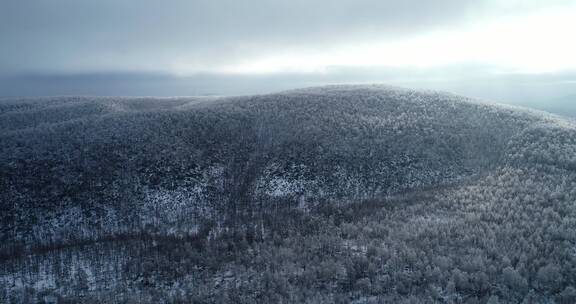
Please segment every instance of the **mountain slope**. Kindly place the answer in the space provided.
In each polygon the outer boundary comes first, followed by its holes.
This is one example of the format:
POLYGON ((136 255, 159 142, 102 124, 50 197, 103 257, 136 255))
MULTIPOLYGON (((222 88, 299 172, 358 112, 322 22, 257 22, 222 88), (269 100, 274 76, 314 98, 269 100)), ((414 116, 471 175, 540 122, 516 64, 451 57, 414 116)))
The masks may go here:
POLYGON ((480 172, 498 161, 509 139, 529 122, 530 118, 509 110, 465 102, 458 97, 436 93, 428 94, 399 89, 375 87, 329 87, 253 97, 225 98, 209 102, 181 99, 151 100, 74 98, 67 100, 38 100, 27 103, 10 103, 3 105, 2 161, 3 183, 3 203, 18 202, 8 214, 14 218, 4 221, 17 231, 12 237, 5 230, 3 239, 11 241, 20 240, 27 244, 58 244, 80 239, 96 239, 117 234, 138 234, 150 228, 194 233, 203 219, 233 222, 246 211, 265 205, 268 201, 282 199, 303 204, 324 200, 337 201, 361 200, 380 197, 419 187, 437 185, 480 172), (44 229, 46 225, 53 227, 54 220, 61 228, 44 229), (141 219, 135 221, 134 210, 141 219))
MULTIPOLYGON (((69 270, 70 274, 89 272, 88 289, 102 295, 103 286, 96 281, 105 274, 88 255, 92 252, 112 260, 131 277, 115 278, 114 288, 140 282, 143 265, 133 265, 147 259, 152 263, 145 280, 160 281, 158 269, 176 267, 188 275, 189 284, 205 286, 195 296, 213 300, 214 280, 226 280, 229 272, 245 277, 260 266, 243 263, 242 242, 249 242, 257 259, 267 251, 294 250, 296 245, 275 244, 277 237, 287 242, 303 241, 307 249, 319 236, 335 241, 326 246, 340 249, 315 257, 337 265, 344 255, 366 257, 368 244, 381 254, 380 266, 395 258, 399 270, 388 270, 388 276, 402 275, 402 264, 421 269, 391 252, 410 253, 441 269, 435 285, 445 297, 474 294, 478 299, 492 295, 490 287, 472 287, 452 278, 453 289, 443 277, 453 276, 454 266, 470 275, 477 266, 461 266, 476 252, 488 252, 488 247, 505 245, 498 232, 508 237, 533 229, 542 229, 538 236, 553 236, 559 233, 566 251, 547 252, 552 267, 565 263, 573 244, 576 155, 576 133, 573 125, 553 116, 521 109, 487 104, 454 95, 379 86, 332 86, 245 97, 149 99, 75 97, 0 101, 0 199, 3 208, 1 238, 3 259, 20 261, 28 252, 50 265, 53 254, 71 256, 84 261, 83 271, 69 270), (172 266, 162 264, 164 257, 146 255, 158 245, 180 262, 172 266), (448 249, 460 252, 449 267, 441 268, 440 253, 448 249), (543 209, 548 222, 532 221, 536 227, 526 227, 525 218, 533 219, 543 209), (233 255, 224 257, 215 252, 223 243, 233 255), (546 230, 549 222, 558 222, 560 233, 546 230), (182 251, 195 253, 181 261, 182 251), (464 239, 441 243, 445 237, 464 239), (210 253, 222 259, 208 262, 210 253), (197 274, 190 272, 195 266, 203 270, 197 274), (353 232, 373 226, 371 231, 353 232)), ((349 297, 362 288, 354 285, 368 277, 372 285, 376 278, 347 269, 342 275, 352 282, 327 288, 329 294, 344 292, 349 297)), ((543 297, 554 297, 575 281, 567 271, 562 282, 538 290, 543 297)), ((532 287, 531 271, 526 269, 527 284, 506 296, 523 298, 532 287)), ((535 240, 520 244, 508 243, 510 253, 531 252, 535 240)), ((164 287, 137 285, 136 290, 173 290, 174 280, 164 278, 164 287)), ((387 296, 405 298, 407 294, 418 294, 419 288, 409 288, 404 293, 397 290, 387 296)), ((484 264, 505 265, 505 259, 485 256, 484 264)), ((48 289, 62 295, 74 295, 51 282, 48 289)), ((325 295, 317 285, 311 285, 320 303, 325 295)), ((262 279, 243 278, 240 284, 260 284, 262 279)), ((254 302, 249 293, 242 294, 241 301, 254 302)), ((338 272, 338 266, 323 265, 322 269, 338 272)), ((17 275, 21 270, 5 268, 6 273, 17 275)), ((42 274, 55 280, 53 271, 42 274)), ((6 293, 31 283, 21 283, 6 293)), ((516 271, 517 260, 508 263, 516 271)), ((488 277, 501 275, 496 269, 488 277)), ((301 251, 296 257, 309 256, 301 251)))

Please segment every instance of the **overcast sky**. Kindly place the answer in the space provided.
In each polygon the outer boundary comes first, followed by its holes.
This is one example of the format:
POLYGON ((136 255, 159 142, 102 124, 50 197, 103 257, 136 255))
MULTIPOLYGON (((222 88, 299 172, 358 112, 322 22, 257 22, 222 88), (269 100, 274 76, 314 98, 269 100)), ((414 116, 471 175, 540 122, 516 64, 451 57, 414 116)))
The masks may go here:
POLYGON ((483 98, 506 99, 538 98, 552 93, 559 97, 576 93, 576 69, 576 0, 570 0, 393 0, 148 0, 0 0, 0 96, 17 95, 167 95, 259 93, 305 85, 348 82, 383 82, 408 86, 442 89, 483 98))

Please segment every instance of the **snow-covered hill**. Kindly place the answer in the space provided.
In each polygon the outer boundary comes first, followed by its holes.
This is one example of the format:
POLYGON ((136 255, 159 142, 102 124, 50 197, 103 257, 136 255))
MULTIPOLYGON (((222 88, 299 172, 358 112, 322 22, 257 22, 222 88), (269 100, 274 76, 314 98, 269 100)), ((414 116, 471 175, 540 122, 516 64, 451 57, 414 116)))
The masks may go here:
MULTIPOLYGON (((2 209, 0 235, 2 260, 21 260, 27 253, 34 256, 64 250, 70 255, 86 246, 114 256, 141 241, 212 242, 229 237, 265 241, 274 238, 279 214, 320 214, 327 210, 348 210, 379 201, 397 202, 395 208, 417 209, 410 217, 401 212, 406 221, 417 220, 415 227, 428 228, 437 233, 442 225, 450 223, 469 231, 458 216, 466 214, 471 222, 494 223, 492 210, 532 204, 565 205, 576 199, 576 130, 572 123, 545 113, 487 103, 449 94, 381 86, 330 86, 254 96, 195 98, 114 98, 68 97, 0 101, 0 203, 2 209), (411 197, 416 193, 433 193, 434 197, 407 202, 399 197, 411 197), (101 250, 110 242, 127 247, 101 250)), ((92 290, 100 290, 98 270, 85 266, 92 290)), ((572 231, 573 207, 566 207, 561 215, 569 217, 567 232, 572 231)), ((404 225, 397 212, 390 212, 388 224, 404 225)), ((15 276, 20 271, 5 266, 3 276, 15 276)), ((29 285, 21 282, 12 286, 7 293, 29 285)), ((120 285, 137 279, 122 277, 120 285)), ((46 270, 42 276, 54 277, 53 271, 46 270)), ((365 236, 352 241, 365 243, 365 236)), ((49 290, 58 290, 57 286, 51 283, 49 290)), ((119 262, 124 267, 134 261, 119 262)), ((367 244, 356 244, 355 251, 367 244)), ((406 240, 392 239, 399 244, 406 240)))

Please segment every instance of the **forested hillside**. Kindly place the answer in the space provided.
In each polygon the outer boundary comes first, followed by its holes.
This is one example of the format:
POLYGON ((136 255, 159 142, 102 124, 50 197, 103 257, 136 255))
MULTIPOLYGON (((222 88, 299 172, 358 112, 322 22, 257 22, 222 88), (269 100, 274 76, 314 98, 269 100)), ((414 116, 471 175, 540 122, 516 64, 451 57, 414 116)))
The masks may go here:
POLYGON ((325 303, 576 303, 576 129, 572 122, 539 112, 485 103, 450 94, 379 86, 333 86, 254 96, 195 98, 108 98, 74 97, 0 100, 0 223, 0 303, 35 303, 53 299, 72 302, 325 303))

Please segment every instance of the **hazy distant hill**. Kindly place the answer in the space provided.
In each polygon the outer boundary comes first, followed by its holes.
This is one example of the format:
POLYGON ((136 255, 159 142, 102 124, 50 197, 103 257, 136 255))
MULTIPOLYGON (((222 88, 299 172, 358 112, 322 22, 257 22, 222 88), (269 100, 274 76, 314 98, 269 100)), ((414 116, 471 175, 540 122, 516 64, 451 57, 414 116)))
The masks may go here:
POLYGON ((431 301, 483 303, 497 299, 514 302, 530 297, 539 300, 571 301, 576 298, 576 172, 576 131, 573 124, 551 115, 517 108, 487 104, 455 95, 380 86, 333 86, 254 96, 195 98, 106 98, 76 97, 0 100, 0 188, 2 264, 0 282, 5 282, 0 298, 40 300, 47 296, 86 301, 188 302, 328 302, 431 301))
POLYGON ((536 103, 528 103, 527 106, 557 114, 574 118, 576 118, 576 95, 569 95, 561 98, 558 98, 536 103))

